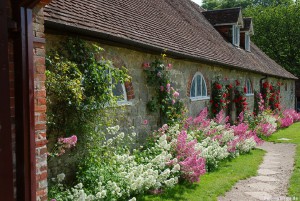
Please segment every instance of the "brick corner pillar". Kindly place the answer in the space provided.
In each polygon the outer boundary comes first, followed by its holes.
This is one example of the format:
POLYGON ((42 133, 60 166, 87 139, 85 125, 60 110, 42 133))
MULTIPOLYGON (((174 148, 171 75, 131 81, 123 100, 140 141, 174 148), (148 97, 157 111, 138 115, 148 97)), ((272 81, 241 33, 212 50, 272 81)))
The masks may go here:
POLYGON ((44 4, 40 3, 34 7, 32 11, 33 40, 33 58, 34 80, 34 104, 35 126, 35 134, 36 156, 36 201, 46 201, 48 192, 47 187, 47 150, 46 127, 46 93, 45 82, 46 78, 45 71, 46 70, 45 63, 45 45, 44 22, 44 14, 43 10, 44 4))

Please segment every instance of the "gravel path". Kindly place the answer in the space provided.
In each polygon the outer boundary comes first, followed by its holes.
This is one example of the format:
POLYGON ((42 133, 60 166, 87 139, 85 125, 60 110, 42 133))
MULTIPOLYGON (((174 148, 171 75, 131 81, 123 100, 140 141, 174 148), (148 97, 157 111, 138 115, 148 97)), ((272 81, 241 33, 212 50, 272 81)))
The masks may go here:
POLYGON ((293 144, 276 144, 268 142, 265 142, 262 146, 258 147, 268 152, 264 157, 263 163, 259 166, 258 175, 250 178, 246 180, 242 180, 237 183, 230 191, 226 193, 224 197, 219 197, 218 200, 221 201, 244 201, 269 200, 273 201, 278 200, 291 200, 291 198, 286 197, 287 193, 288 183, 290 177, 293 170, 294 162, 295 151, 296 146, 293 144))

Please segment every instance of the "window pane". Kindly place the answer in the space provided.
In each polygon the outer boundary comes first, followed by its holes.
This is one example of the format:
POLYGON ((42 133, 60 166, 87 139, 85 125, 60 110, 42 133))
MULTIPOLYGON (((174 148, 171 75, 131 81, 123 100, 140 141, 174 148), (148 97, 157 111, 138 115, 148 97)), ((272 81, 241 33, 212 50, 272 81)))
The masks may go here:
POLYGON ((201 76, 199 75, 197 75, 197 89, 196 96, 201 96, 201 87, 202 89, 201 82, 201 76))
POLYGON ((119 82, 112 90, 114 96, 117 96, 119 101, 122 100, 124 100, 124 92, 122 84, 119 82))
POLYGON ((202 80, 202 94, 200 95, 205 96, 207 96, 207 92, 205 82, 203 78, 202 80))
POLYGON ((197 79, 194 78, 192 83, 191 90, 191 97, 195 97, 195 80, 197 79))

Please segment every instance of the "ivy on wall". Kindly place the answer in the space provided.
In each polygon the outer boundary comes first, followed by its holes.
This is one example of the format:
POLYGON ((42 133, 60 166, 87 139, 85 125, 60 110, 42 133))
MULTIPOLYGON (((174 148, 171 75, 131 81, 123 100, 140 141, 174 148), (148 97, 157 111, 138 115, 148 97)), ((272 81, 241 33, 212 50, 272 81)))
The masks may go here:
POLYGON ((123 82, 128 79, 125 68, 114 68, 112 62, 101 57, 102 48, 95 44, 87 42, 81 39, 68 37, 64 42, 62 42, 56 47, 47 52, 46 61, 46 74, 47 78, 46 82, 47 98, 48 135, 58 137, 69 136, 75 134, 79 134, 84 135, 90 133, 94 126, 104 119, 104 115, 101 114, 109 104, 111 106, 115 104, 118 97, 114 97, 112 93, 112 88, 119 82, 123 82))

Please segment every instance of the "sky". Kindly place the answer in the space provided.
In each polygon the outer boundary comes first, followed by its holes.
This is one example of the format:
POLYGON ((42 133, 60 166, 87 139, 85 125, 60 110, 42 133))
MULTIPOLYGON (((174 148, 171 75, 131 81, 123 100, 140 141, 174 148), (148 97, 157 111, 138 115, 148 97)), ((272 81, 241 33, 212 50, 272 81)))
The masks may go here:
POLYGON ((194 2, 200 5, 202 4, 202 0, 191 0, 194 2))

